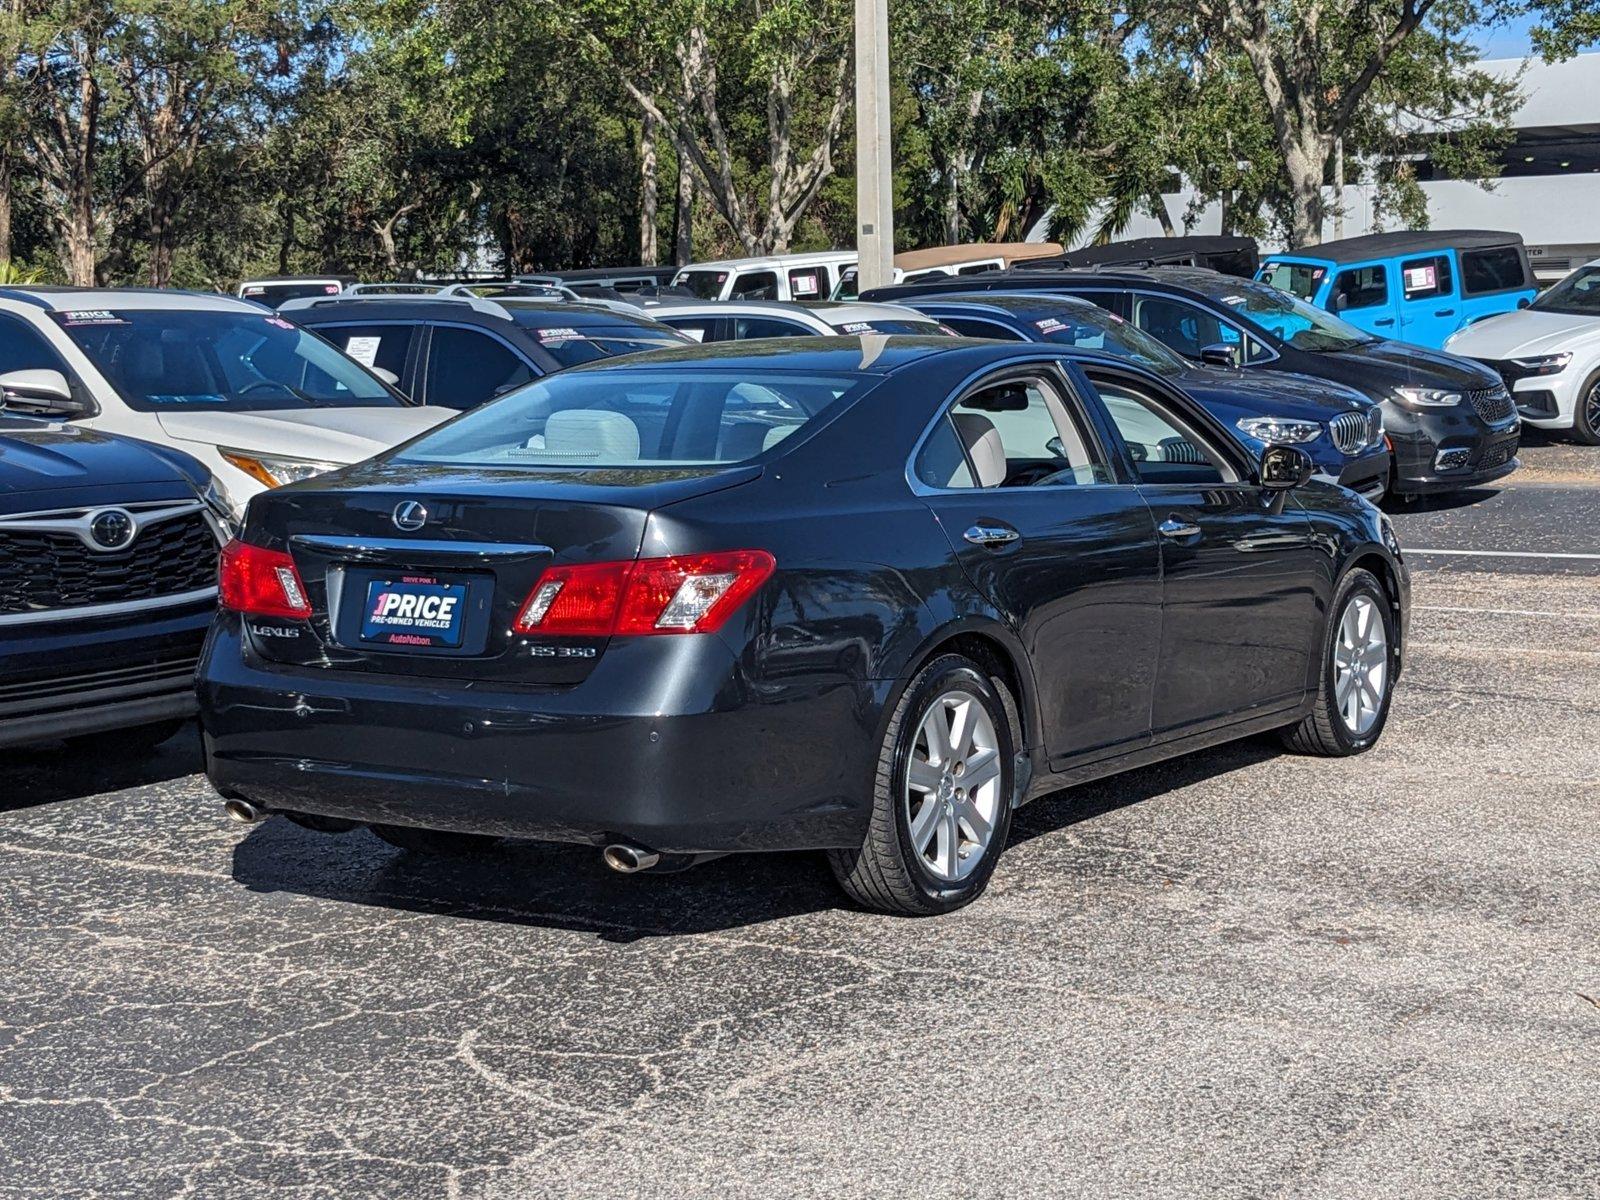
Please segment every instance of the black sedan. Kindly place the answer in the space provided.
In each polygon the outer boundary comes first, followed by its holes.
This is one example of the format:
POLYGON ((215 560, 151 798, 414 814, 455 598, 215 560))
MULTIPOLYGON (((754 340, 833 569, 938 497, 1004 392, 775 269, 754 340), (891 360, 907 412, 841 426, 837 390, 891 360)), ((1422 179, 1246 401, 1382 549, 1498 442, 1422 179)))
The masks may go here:
POLYGON ((1042 346, 874 336, 702 346, 597 364, 544 379, 367 462, 253 498, 244 532, 223 554, 221 611, 198 673, 208 775, 240 820, 280 811, 315 829, 365 824, 402 848, 461 851, 507 835, 594 844, 618 870, 679 865, 729 852, 826 848, 843 888, 864 905, 907 914, 948 911, 975 898, 990 879, 1016 804, 1063 786, 1260 731, 1280 730, 1299 751, 1343 756, 1371 748, 1383 730, 1405 639, 1408 574, 1385 518, 1349 491, 1315 482, 1303 451, 1274 445, 1254 459, 1201 406, 1153 372, 1042 346))

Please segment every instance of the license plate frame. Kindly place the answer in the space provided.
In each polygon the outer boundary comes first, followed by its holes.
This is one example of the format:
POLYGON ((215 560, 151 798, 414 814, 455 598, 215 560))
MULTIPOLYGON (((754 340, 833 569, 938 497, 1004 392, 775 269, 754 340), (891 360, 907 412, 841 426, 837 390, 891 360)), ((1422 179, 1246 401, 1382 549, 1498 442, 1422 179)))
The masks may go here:
POLYGON ((419 572, 398 572, 391 576, 379 576, 365 581, 365 596, 356 633, 362 645, 388 649, 459 650, 464 643, 471 590, 469 580, 419 572))

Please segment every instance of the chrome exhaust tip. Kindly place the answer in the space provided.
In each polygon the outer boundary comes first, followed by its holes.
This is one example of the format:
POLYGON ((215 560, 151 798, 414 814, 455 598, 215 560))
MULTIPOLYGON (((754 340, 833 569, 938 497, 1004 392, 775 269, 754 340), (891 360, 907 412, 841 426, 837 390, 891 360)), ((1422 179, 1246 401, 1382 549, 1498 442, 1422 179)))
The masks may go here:
POLYGON ((265 808, 259 808, 247 801, 240 799, 228 799, 224 805, 224 809, 229 818, 241 824, 252 824, 262 820, 271 814, 265 808))
POLYGON ((609 868, 621 874, 631 874, 651 869, 660 861, 660 853, 627 843, 614 843, 606 846, 602 852, 602 859, 609 868))

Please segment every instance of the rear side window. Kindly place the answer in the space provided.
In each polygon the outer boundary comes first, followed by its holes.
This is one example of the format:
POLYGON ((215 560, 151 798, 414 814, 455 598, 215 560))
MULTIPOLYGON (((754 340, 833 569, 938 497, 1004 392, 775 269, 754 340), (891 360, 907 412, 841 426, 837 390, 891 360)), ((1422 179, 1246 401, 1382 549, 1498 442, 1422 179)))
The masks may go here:
POLYGON ((804 336, 816 336, 815 331, 799 323, 779 319, 752 317, 736 317, 734 321, 734 338, 738 340, 768 338, 780 338, 804 336))
POLYGON ((500 393, 529 382, 535 374, 528 364, 498 340, 474 330, 450 326, 435 326, 428 357, 426 403, 464 410, 473 408, 500 393))
POLYGON ((676 286, 685 288, 697 298, 711 300, 721 299, 722 290, 728 279, 728 271, 690 270, 679 275, 675 281, 676 286))
POLYGON ((1528 287, 1521 254, 1515 247, 1502 247, 1493 249, 1465 251, 1461 254, 1464 291, 1469 295, 1528 287))
POLYGON ((410 349, 416 333, 416 325, 387 325, 359 326, 339 325, 335 326, 313 326, 315 331, 363 365, 392 372, 397 379, 403 377, 410 349))
POLYGON ((39 332, 22 320, 13 316, 0 314, 0 374, 21 370, 38 369, 56 370, 70 377, 65 363, 39 332))
POLYGON ((495 467, 675 468, 687 465, 730 464, 757 458, 833 409, 870 389, 878 380, 871 376, 765 373, 757 383, 744 373, 713 369, 618 369, 594 369, 553 375, 437 428, 411 444, 396 461, 495 467))
POLYGON ((826 269, 821 267, 791 269, 788 274, 791 297, 798 300, 818 299, 827 294, 829 287, 826 269))
POLYGON ((1336 311, 1361 309, 1386 305, 1389 301, 1387 269, 1381 265, 1372 265, 1341 271, 1336 279, 1333 290, 1336 311), (1337 300, 1342 295, 1342 303, 1337 300))
POLYGON ((1407 260, 1400 265, 1404 300, 1415 301, 1453 294, 1454 286, 1450 258, 1446 254, 1413 260, 1407 260))
POLYGON ((716 318, 685 318, 673 317, 663 321, 695 341, 702 342, 713 342, 721 340, 716 334, 720 319, 716 318))
POLYGON ((741 273, 735 280, 730 298, 736 300, 778 300, 778 280, 775 271, 741 273))
POLYGON ((946 317, 944 323, 961 335, 967 337, 1012 341, 1027 341, 1025 337, 1010 328, 995 322, 979 319, 963 317, 946 317))

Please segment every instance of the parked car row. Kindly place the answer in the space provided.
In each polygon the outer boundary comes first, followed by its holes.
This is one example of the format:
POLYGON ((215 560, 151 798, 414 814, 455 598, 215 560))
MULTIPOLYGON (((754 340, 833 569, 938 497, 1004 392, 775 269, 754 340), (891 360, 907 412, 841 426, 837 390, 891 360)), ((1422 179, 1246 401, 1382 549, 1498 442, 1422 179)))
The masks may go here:
MULTIPOLYGON (((618 871, 671 867, 743 850, 825 848, 843 888, 864 905, 901 913, 947 912, 982 893, 1016 805, 1046 791, 1240 735, 1276 728, 1301 752, 1357 754, 1380 736, 1403 658, 1408 578, 1392 529, 1367 499, 1476 485, 1515 469, 1520 396, 1600 368, 1578 355, 1514 379, 1497 351, 1466 358, 1386 341, 1269 284, 1194 267, 958 267, 839 303, 839 261, 709 264, 703 299, 624 277, 360 284, 331 277, 278 304, 146 290, 0 289, 0 559, 8 570, 0 594, 0 743, 85 735, 151 744, 199 705, 209 776, 238 819, 280 815, 326 833, 363 825, 404 849, 467 853, 511 835, 593 844, 618 871), (751 265, 809 300, 733 298, 751 265)), ((1482 321, 1577 321, 1599 281, 1573 280, 1560 305, 1482 321)))

